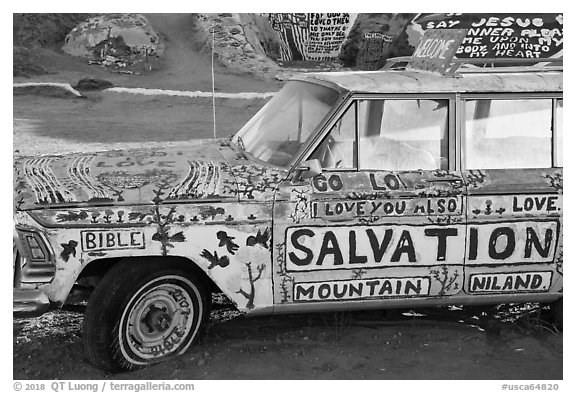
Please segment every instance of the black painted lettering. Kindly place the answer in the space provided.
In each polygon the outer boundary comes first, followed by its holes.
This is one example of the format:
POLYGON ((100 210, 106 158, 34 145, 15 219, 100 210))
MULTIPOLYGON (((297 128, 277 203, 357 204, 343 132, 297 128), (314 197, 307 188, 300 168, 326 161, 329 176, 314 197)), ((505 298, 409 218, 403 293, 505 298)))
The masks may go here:
POLYGON ((367 256, 363 255, 356 255, 357 253, 357 248, 356 233, 353 229, 349 233, 349 263, 352 264, 362 264, 367 262, 368 260, 367 256))
POLYGON ((421 279, 417 279, 415 285, 413 282, 409 280, 406 282, 406 286, 404 292, 405 295, 409 295, 411 291, 412 292, 417 295, 419 295, 420 294, 422 290, 422 286, 421 279))
POLYGON ((524 199, 524 210, 529 211, 530 211, 533 209, 534 205, 534 201, 532 198, 528 197, 524 199))
POLYGON ((542 210, 542 209, 546 203, 546 197, 538 198, 536 197, 534 201, 536 208, 538 211, 542 210))
POLYGON ((388 189, 384 186, 378 185, 374 174, 370 172, 369 177, 373 190, 385 190, 388 189))
POLYGON ((313 258, 313 253, 310 249, 299 243, 299 239, 303 236, 312 237, 314 236, 314 232, 309 229, 298 229, 293 232, 290 237, 291 241, 293 247, 299 251, 303 252, 306 256, 304 258, 300 258, 293 252, 289 252, 289 257, 292 263, 299 266, 304 266, 308 265, 312 262, 313 258))
POLYGON ((537 289, 541 286, 543 281, 543 277, 539 274, 534 274, 530 287, 530 289, 537 289))
POLYGON ((313 178, 313 184, 315 189, 322 192, 327 191, 328 187, 327 188, 327 183, 326 178, 322 175, 318 175, 313 178))
POLYGON ((515 235, 513 229, 508 227, 497 227, 492 233, 489 240, 488 250, 490 258, 498 260, 503 260, 509 257, 513 254, 515 247, 515 235), (500 251, 496 249, 496 245, 498 240, 502 236, 506 237, 504 238, 506 243, 504 249, 500 251))
POLYGON ((516 197, 513 198, 513 203, 512 208, 513 212, 521 212, 523 211, 522 207, 518 206, 518 198, 516 197))
POLYGON ((476 276, 475 275, 472 279, 471 291, 482 290, 487 288, 487 277, 485 276, 480 277, 476 276))
POLYGON ((391 262, 398 262, 403 254, 407 254, 409 262, 416 262, 415 250, 413 244, 409 231, 403 230, 399 240, 396 248, 391 258, 391 262))
POLYGON ((364 206, 366 202, 367 201, 359 201, 356 205, 356 212, 357 216, 364 216, 365 214, 364 206))
POLYGON ((498 278, 494 276, 489 278, 489 282, 491 281, 490 291, 491 290, 501 290, 501 286, 497 285, 498 283, 498 278))
POLYGON ((421 205, 416 205, 414 208, 414 213, 418 214, 420 213, 424 214, 425 212, 425 207, 421 205))
POLYGON ((86 250, 95 249, 97 246, 95 241, 96 237, 94 233, 89 232, 85 234, 85 246, 86 250))
POLYGON ((468 259, 471 260, 476 260, 477 256, 478 246, 478 228, 471 227, 469 233, 469 242, 468 259))
POLYGON ((502 288, 502 290, 511 290, 513 287, 513 277, 511 276, 507 276, 505 280, 504 284, 502 288))
POLYGON ((340 292, 339 291, 338 284, 334 283, 333 288, 334 297, 339 298, 341 298, 345 296, 348 288, 348 284, 344 283, 342 288, 340 292))
POLYGON ((140 243, 138 238, 135 237, 138 235, 140 235, 140 232, 130 232, 130 246, 142 246, 142 244, 140 243))
POLYGON ((370 286, 370 295, 374 295, 375 291, 375 286, 379 284, 381 282, 378 280, 372 280, 370 281, 366 281, 365 285, 366 284, 369 288, 370 286))
POLYGON ((526 227, 526 242, 525 247, 524 258, 531 258, 532 254, 532 249, 535 248, 539 255, 544 258, 548 257, 550 253, 552 242, 553 234, 553 230, 550 228, 546 229, 544 240, 544 245, 543 247, 535 230, 531 227, 526 227))
POLYGON ((458 204, 456 199, 449 199, 448 202, 448 211, 452 213, 456 211, 458 207, 458 204))
POLYGON ((330 176, 329 181, 328 179, 328 184, 333 191, 339 191, 342 189, 343 185, 343 183, 339 175, 333 174, 335 175, 330 176))
POLYGON ((355 295, 361 296, 362 294, 363 285, 362 283, 358 283, 358 287, 357 285, 356 287, 354 283, 350 283, 349 286, 349 295, 351 298, 354 294, 355 295))
POLYGON ((122 233, 120 232, 118 232, 117 235, 117 245, 120 247, 124 247, 128 246, 128 244, 122 243, 122 241, 121 237, 122 233))
POLYGON ((106 233, 106 247, 111 248, 115 246, 115 234, 113 233, 106 233))
POLYGON ((334 210, 337 215, 341 215, 343 213, 344 209, 342 203, 336 203, 334 209, 334 210))
POLYGON ((343 265, 343 258, 338 241, 336 235, 332 231, 328 231, 325 235, 323 241, 317 263, 318 267, 322 265, 327 255, 333 255, 334 265, 343 265))
POLYGON ((437 210, 440 215, 446 211, 446 200, 441 198, 437 200, 437 210))
POLYGON ((437 253, 437 261, 446 261, 447 237, 450 236, 457 236, 458 232, 457 228, 429 228, 424 230, 425 236, 435 236, 438 238, 437 253))
POLYGON ((380 243, 373 229, 367 229, 366 231, 371 247, 374 257, 376 263, 381 262, 384 255, 387 249, 392 237, 393 231, 392 229, 386 229, 384 233, 384 237, 380 243))
POLYGON ((400 182, 397 176, 392 174, 388 174, 384 177, 384 181, 387 187, 391 190, 399 190, 400 188, 400 182))
POLYGON ((379 295, 392 295, 393 293, 393 289, 390 280, 384 280, 379 292, 379 295))
POLYGON ((529 273, 526 277, 526 280, 523 280, 521 275, 519 275, 517 276, 515 281, 514 288, 515 290, 522 289, 528 289, 530 281, 531 276, 529 273))
POLYGON ((551 211, 556 211, 557 209, 556 205, 555 207, 555 202, 557 201, 558 197, 554 196, 550 196, 552 197, 548 197, 546 210, 550 212, 551 211))
POLYGON ((308 297, 308 299, 313 299, 314 289, 315 289, 314 285, 312 285, 305 289, 305 288, 299 285, 296 286, 295 300, 300 300, 301 298, 308 297))
POLYGON ((330 297, 331 292, 329 284, 323 283, 318 288, 318 297, 321 299, 326 299, 329 297, 330 297))

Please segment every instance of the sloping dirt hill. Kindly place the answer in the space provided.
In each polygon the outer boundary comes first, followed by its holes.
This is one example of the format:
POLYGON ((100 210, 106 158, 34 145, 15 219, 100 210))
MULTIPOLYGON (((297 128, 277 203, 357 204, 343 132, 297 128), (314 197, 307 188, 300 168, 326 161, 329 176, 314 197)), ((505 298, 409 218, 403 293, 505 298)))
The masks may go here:
MULTIPOLYGON (((194 29, 196 16, 192 14, 144 14, 165 43, 165 52, 158 64, 160 68, 153 68, 151 72, 144 72, 140 75, 128 75, 113 72, 97 65, 88 65, 86 60, 69 56, 61 51, 62 42, 48 42, 45 47, 34 47, 32 60, 48 71, 47 75, 39 75, 32 78, 15 77, 14 82, 35 81, 65 82, 74 85, 82 78, 99 78, 109 80, 116 86, 166 89, 211 91, 212 86, 210 54, 199 51, 201 44, 195 40, 196 34, 194 29)), ((282 84, 277 81, 266 81, 253 76, 235 73, 215 63, 215 90, 225 92, 262 92, 277 91, 282 84)))

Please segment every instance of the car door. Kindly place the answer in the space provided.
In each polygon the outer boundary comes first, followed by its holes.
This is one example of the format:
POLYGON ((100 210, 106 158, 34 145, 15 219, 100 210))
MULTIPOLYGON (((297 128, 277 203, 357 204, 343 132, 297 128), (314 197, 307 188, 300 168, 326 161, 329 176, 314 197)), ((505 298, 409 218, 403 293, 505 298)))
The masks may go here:
POLYGON ((298 181, 288 180, 280 185, 274 205, 274 257, 276 268, 274 275, 274 304, 277 311, 307 308, 328 309, 380 307, 386 304, 417 304, 432 297, 442 299, 459 293, 462 289, 465 246, 465 186, 460 173, 453 170, 453 147, 450 142, 454 127, 451 108, 455 105, 450 96, 427 97, 403 96, 390 97, 363 96, 352 99, 333 120, 327 124, 323 135, 310 149, 309 159, 320 162, 323 172, 314 178, 298 181))
POLYGON ((513 293, 520 302, 522 296, 529 296, 532 301, 556 293, 562 290, 562 234, 563 186, 562 155, 562 100, 550 95, 513 95, 494 97, 483 95, 467 95, 461 103, 462 117, 463 154, 462 165, 468 193, 467 219, 468 223, 468 248, 466 256, 466 291, 480 301, 489 296, 509 296, 513 293))

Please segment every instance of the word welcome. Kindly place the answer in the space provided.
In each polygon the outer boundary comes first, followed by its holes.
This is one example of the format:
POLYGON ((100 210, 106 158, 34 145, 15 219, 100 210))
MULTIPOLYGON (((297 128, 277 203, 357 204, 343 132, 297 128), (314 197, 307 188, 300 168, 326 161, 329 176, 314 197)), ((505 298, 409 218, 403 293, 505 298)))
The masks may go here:
POLYGON ((356 280, 347 280, 324 282, 295 283, 293 297, 294 301, 307 301, 348 300, 387 297, 399 297, 428 296, 430 288, 430 277, 408 277, 406 278, 383 278, 356 280))

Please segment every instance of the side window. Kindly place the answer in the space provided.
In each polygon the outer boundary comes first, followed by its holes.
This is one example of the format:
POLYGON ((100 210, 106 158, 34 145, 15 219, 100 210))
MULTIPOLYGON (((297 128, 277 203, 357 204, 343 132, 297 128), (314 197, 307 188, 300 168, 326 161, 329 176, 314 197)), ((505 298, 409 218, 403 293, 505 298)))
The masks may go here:
POLYGON ((359 102, 359 169, 388 170, 418 170, 448 169, 448 111, 449 101, 444 99, 385 99, 380 100, 363 100, 359 102))
POLYGON ((323 169, 349 169, 356 168, 356 102, 353 102, 331 129, 330 132, 321 144, 316 149, 310 158, 319 160, 323 169))
POLYGON ((507 100, 475 99, 466 101, 465 106, 465 152, 464 157, 466 169, 530 168, 549 168, 552 164, 552 99, 525 99, 507 100))
POLYGON ((557 99, 556 102, 555 123, 554 146, 554 167, 563 167, 563 99, 557 99))

